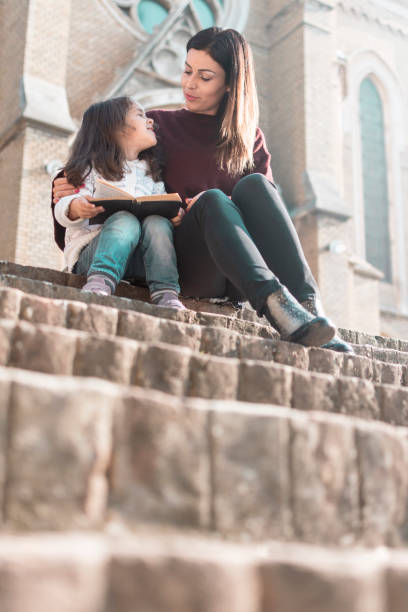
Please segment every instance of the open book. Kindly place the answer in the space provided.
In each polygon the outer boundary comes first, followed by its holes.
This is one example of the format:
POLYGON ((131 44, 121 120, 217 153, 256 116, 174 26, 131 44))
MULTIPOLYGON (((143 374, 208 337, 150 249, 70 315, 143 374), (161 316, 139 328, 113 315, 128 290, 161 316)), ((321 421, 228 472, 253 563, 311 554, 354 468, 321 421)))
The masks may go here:
POLYGON ((134 197, 127 192, 101 179, 97 178, 95 192, 91 201, 99 206, 103 206, 105 211, 101 213, 89 220, 89 224, 98 224, 102 223, 110 216, 116 212, 123 210, 129 211, 138 218, 142 219, 150 215, 159 215, 170 219, 178 215, 179 208, 183 206, 180 196, 176 193, 134 197))

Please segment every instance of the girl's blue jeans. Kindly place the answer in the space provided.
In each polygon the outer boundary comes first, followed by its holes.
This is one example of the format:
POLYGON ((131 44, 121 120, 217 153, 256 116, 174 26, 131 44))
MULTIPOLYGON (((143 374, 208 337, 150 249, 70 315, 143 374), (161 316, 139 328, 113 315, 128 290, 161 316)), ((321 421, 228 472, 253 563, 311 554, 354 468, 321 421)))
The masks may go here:
POLYGON ((178 280, 177 260, 173 242, 173 226, 168 219, 154 215, 147 217, 141 222, 133 215, 126 211, 121 211, 112 215, 104 222, 101 232, 87 245, 83 248, 74 269, 75 273, 84 275, 101 274, 110 278, 116 285, 121 279, 133 280, 137 282, 146 282, 151 293, 158 290, 171 289, 180 292, 178 280))

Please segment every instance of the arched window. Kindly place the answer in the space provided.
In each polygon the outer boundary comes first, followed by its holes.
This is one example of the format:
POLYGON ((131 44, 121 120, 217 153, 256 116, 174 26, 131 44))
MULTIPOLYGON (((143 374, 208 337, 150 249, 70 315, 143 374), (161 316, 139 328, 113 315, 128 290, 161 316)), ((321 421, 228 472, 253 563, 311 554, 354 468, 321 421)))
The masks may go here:
POLYGON ((385 142, 383 105, 378 91, 371 78, 365 78, 362 82, 360 88, 360 118, 363 184, 366 257, 367 261, 383 272, 385 281, 392 282, 391 250, 390 245, 389 210, 389 202, 387 178, 387 164, 385 142))

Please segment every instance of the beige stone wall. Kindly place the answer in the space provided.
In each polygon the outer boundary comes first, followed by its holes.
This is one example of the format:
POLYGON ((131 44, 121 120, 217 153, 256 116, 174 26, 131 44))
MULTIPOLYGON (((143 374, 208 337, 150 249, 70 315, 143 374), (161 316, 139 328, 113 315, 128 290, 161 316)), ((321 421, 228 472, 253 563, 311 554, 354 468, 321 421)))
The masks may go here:
POLYGON ((18 220, 19 229, 17 239, 15 255, 15 261, 21 264, 34 264, 40 266, 61 269, 62 263, 61 254, 54 241, 52 217, 50 207, 51 180, 44 170, 44 160, 48 158, 62 158, 66 149, 66 136, 33 127, 27 127, 24 134, 23 174, 21 182, 20 201, 18 220))
POLYGON ((291 10, 281 18, 273 19, 274 11, 269 8, 271 16, 266 15, 262 22, 266 24, 265 28, 268 45, 265 59, 261 65, 257 65, 258 82, 266 102, 262 108, 261 123, 266 125, 265 133, 272 158, 272 167, 275 180, 282 188, 285 200, 291 206, 301 203, 304 198, 303 175, 305 167, 305 123, 304 100, 304 74, 303 65, 304 43, 302 31, 299 26, 301 22, 301 12, 298 5, 291 5, 291 10))
POLYGON ((387 333, 392 334, 391 320, 395 318, 395 335, 401 335, 408 306, 408 224, 406 206, 408 199, 408 68, 406 60, 408 52, 408 19, 399 17, 379 6, 369 8, 368 3, 359 2, 356 7, 350 4, 337 12, 336 30, 337 46, 345 58, 345 97, 342 103, 342 120, 343 182, 345 197, 352 203, 355 222, 352 232, 354 250, 364 257, 364 251, 358 226, 358 215, 362 213, 362 201, 358 167, 359 151, 355 149, 358 144, 358 107, 353 108, 350 100, 358 84, 354 82, 355 67, 363 54, 367 54, 372 64, 374 78, 382 99, 385 120, 390 212, 390 232, 393 266, 393 283, 380 283, 380 303, 389 313, 387 321, 387 333))
MULTIPOLYGON (((69 50, 66 81, 71 113, 76 119, 80 119, 85 109, 93 102, 103 97, 116 78, 127 65, 142 43, 120 21, 116 21, 104 3, 99 0, 72 0, 72 17, 69 38, 69 50)), ((113 7, 120 18, 122 14, 119 9, 113 7)))
POLYGON ((28 0, 3 0, 0 4, 0 120, 0 147, 2 136, 18 118, 21 113, 22 102, 20 86, 24 63, 26 30, 28 13, 28 0))
POLYGON ((23 156, 25 139, 23 129, 14 136, 12 141, 8 144, 7 148, 0 151, 0 255, 0 259, 4 259, 14 261, 17 238, 17 230, 22 172, 21 160, 23 156))

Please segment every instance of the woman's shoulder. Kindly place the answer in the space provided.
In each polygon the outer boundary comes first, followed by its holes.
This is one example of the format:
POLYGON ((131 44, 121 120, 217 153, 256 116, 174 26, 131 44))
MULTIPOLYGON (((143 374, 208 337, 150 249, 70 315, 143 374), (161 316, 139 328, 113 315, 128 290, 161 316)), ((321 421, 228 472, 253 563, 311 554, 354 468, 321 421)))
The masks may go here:
POLYGON ((184 109, 151 109, 146 111, 146 115, 151 118, 157 121, 165 121, 178 120, 183 117, 184 109))

